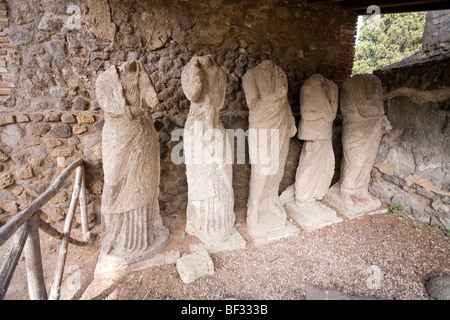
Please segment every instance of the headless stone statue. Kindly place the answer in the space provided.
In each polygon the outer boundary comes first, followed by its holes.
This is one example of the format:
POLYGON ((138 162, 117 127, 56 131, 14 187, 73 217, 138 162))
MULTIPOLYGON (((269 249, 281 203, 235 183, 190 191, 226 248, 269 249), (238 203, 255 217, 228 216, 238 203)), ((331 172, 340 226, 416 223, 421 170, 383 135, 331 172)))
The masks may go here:
POLYGON ((247 216, 247 227, 250 234, 255 234, 272 230, 286 228, 287 215, 279 200, 278 190, 283 174, 288 152, 290 139, 296 132, 295 121, 287 98, 288 84, 286 75, 282 69, 271 61, 265 60, 258 66, 250 70, 244 75, 242 83, 249 109, 249 142, 251 170, 247 216))
POLYGON ((286 206, 288 213, 307 230, 313 230, 340 220, 336 217, 336 212, 317 201, 322 199, 330 186, 334 174, 335 160, 332 144, 332 125, 336 115, 338 104, 338 89, 337 84, 316 73, 303 84, 300 94, 300 101, 301 121, 299 125, 298 138, 304 141, 295 180, 295 201, 288 202, 286 206))
POLYGON ((225 157, 229 142, 226 136, 224 128, 219 118, 219 111, 224 104, 227 82, 226 74, 214 61, 213 56, 204 56, 200 57, 193 57, 186 67, 182 70, 181 81, 183 90, 186 96, 191 102, 190 109, 185 126, 184 137, 184 145, 188 191, 188 196, 186 232, 197 237, 204 243, 217 243, 226 241, 235 231, 234 194, 232 184, 232 167, 231 162, 227 162, 225 157))
POLYGON ((105 112, 105 123, 102 133, 102 145, 104 180, 104 187, 102 197, 102 215, 103 221, 101 250, 98 265, 117 266, 124 266, 150 258, 164 247, 169 237, 169 230, 163 225, 158 202, 160 175, 160 162, 158 136, 153 124, 151 111, 158 103, 156 92, 152 83, 139 61, 125 62, 119 69, 113 66, 98 76, 96 83, 96 95, 100 106, 105 112))
POLYGON ((324 198, 326 202, 333 206, 349 217, 353 217, 380 208, 381 202, 369 194, 368 187, 370 180, 370 175, 378 150, 382 135, 392 129, 384 113, 381 81, 375 75, 357 75, 344 82, 342 86, 340 99, 341 111, 343 118, 342 143, 344 156, 342 161, 340 181, 331 187, 324 198))

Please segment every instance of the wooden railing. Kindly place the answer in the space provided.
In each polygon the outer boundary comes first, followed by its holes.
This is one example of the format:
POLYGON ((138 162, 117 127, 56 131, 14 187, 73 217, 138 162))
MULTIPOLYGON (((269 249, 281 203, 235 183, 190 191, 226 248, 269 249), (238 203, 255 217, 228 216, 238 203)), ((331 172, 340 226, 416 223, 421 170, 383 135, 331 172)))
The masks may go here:
POLYGON ((87 210, 86 191, 83 159, 77 159, 63 170, 50 187, 24 209, 18 213, 0 229, 0 246, 4 245, 7 240, 13 236, 11 245, 0 273, 0 299, 4 298, 22 252, 24 248, 29 296, 30 300, 59 300, 62 278, 67 254, 68 244, 85 245, 92 239, 89 231, 87 210), (36 212, 60 191, 66 180, 75 169, 76 174, 72 196, 68 212, 65 219, 64 229, 61 233, 39 218, 36 212), (39 228, 54 237, 62 239, 49 298, 47 294, 43 272, 39 234, 39 228), (78 200, 80 204, 81 220, 83 236, 83 243, 70 237, 72 223, 78 200))

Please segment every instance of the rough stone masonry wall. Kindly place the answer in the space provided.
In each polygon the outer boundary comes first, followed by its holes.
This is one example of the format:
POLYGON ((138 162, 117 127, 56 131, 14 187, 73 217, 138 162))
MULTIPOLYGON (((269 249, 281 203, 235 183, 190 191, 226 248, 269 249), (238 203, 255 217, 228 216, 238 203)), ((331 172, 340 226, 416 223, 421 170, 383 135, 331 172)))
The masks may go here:
POLYGON ((444 45, 437 50, 421 52, 397 64, 376 71, 375 74, 382 80, 385 91, 385 110, 393 129, 387 134, 383 138, 375 164, 370 190, 374 195, 387 202, 392 202, 405 207, 405 213, 421 221, 433 224, 438 223, 450 229, 450 49, 444 45))
MULTIPOLYGON (((171 151, 178 142, 170 141, 172 130, 183 128, 190 104, 183 94, 180 82, 181 71, 194 55, 215 54, 217 63, 227 72, 229 82, 224 110, 220 114, 226 128, 248 129, 248 110, 241 84, 241 78, 249 68, 255 67, 262 59, 272 59, 284 69, 288 76, 290 102, 295 115, 299 115, 299 89, 304 80, 318 72, 340 84, 351 72, 356 16, 333 6, 309 5, 304 1, 276 0, 252 1, 214 0, 193 1, 183 0, 160 1, 156 0, 0 0, 0 73, 5 89, 0 89, 2 100, 0 108, 0 220, 5 220, 22 208, 46 189, 63 167, 78 157, 84 157, 87 164, 87 182, 89 194, 89 210, 93 219, 99 216, 103 177, 101 157, 101 134, 104 116, 95 99, 95 81, 99 73, 112 65, 117 65, 124 61, 137 59, 143 63, 156 88, 160 102, 154 113, 155 125, 159 133, 161 148, 161 184, 160 203, 163 214, 183 213, 186 207, 187 188, 184 164, 176 165, 171 161, 171 151)), ((236 207, 245 207, 248 195, 248 183, 250 176, 250 164, 237 164, 233 166, 236 207)), ((68 187, 58 195, 43 209, 49 221, 58 221, 63 218, 69 204, 71 187, 69 182, 68 187)), ((293 139, 281 190, 293 183, 300 150, 299 146, 293 139)))
POLYGON ((423 40, 423 50, 428 52, 433 51, 437 49, 448 49, 450 45, 450 10, 440 10, 438 11, 429 11, 427 14, 427 22, 424 29, 423 40))

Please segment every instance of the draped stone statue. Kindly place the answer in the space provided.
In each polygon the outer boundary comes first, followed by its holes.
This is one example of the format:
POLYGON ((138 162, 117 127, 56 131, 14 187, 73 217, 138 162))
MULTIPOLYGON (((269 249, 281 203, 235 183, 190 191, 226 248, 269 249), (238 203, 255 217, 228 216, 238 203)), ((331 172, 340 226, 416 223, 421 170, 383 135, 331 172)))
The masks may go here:
POLYGON ((213 56, 203 56, 201 57, 193 57, 182 71, 181 82, 183 90, 187 98, 191 101, 189 113, 184 127, 184 146, 188 192, 186 232, 197 237, 204 243, 225 242, 235 231, 234 195, 232 183, 232 166, 231 161, 226 161, 226 152, 230 147, 224 128, 219 118, 219 111, 224 105, 227 83, 226 73, 214 62, 213 56))
POLYGON ((104 180, 104 185, 102 197, 102 215, 103 221, 101 250, 98 265, 117 266, 124 266, 150 258, 164 247, 169 237, 169 230, 163 225, 158 202, 160 175, 160 161, 158 136, 153 124, 151 111, 158 103, 156 91, 150 79, 139 61, 125 62, 118 68, 112 66, 98 76, 96 83, 96 94, 99 105, 104 110, 105 122, 102 133, 102 145, 104 180))
POLYGON ((287 215, 279 200, 279 187, 283 174, 288 152, 290 139, 296 132, 295 121, 287 98, 288 86, 287 76, 282 69, 271 61, 265 60, 256 67, 250 70, 244 75, 242 83, 249 109, 249 142, 251 170, 247 216, 247 227, 250 234, 254 234, 286 227, 287 215))
POLYGON ((334 82, 325 78, 321 75, 315 74, 302 84, 300 95, 300 104, 301 118, 297 137, 304 141, 295 178, 295 201, 287 202, 286 207, 289 214, 306 229, 311 230, 342 220, 337 218, 336 212, 316 200, 322 200, 330 185, 334 174, 335 160, 332 143, 332 126, 336 115, 338 104, 338 87, 334 82))
POLYGON ((375 75, 356 75, 350 79, 346 80, 342 86, 340 99, 341 111, 343 118, 342 143, 344 156, 342 160, 340 181, 331 187, 324 198, 325 201, 333 206, 349 217, 353 217, 380 208, 381 202, 369 194, 368 187, 370 179, 370 173, 373 167, 378 150, 382 135, 391 129, 390 123, 384 114, 383 97, 381 81, 375 75))

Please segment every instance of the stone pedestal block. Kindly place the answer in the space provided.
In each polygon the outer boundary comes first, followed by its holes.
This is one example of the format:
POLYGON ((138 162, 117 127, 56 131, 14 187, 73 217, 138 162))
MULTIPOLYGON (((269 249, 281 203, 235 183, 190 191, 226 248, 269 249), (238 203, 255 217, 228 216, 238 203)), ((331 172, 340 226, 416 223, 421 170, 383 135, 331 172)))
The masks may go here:
POLYGON ((337 216, 336 211, 330 208, 319 202, 315 201, 303 203, 293 201, 286 204, 286 209, 289 215, 307 231, 311 231, 342 221, 342 219, 337 216))
POLYGON ((180 258, 176 262, 176 266, 179 274, 181 278, 184 283, 191 283, 201 277, 214 274, 214 265, 212 260, 208 253, 205 249, 201 249, 193 253, 180 258))

